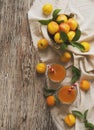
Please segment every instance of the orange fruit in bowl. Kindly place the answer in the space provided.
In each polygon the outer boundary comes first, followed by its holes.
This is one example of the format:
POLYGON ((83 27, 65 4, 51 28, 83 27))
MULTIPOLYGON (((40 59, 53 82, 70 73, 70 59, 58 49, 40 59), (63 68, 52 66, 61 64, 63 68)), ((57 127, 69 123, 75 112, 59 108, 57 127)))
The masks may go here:
POLYGON ((60 27, 60 31, 62 31, 66 33, 68 33, 70 30, 70 26, 66 23, 62 23, 58 26, 60 27))
POLYGON ((44 38, 43 38, 39 40, 37 44, 38 48, 38 49, 43 50, 47 48, 48 46, 48 40, 44 38))
POLYGON ((80 85, 79 85, 82 90, 84 91, 88 91, 90 88, 90 82, 88 80, 84 79, 80 81, 80 85))
POLYGON ((70 30, 75 31, 78 26, 78 22, 73 18, 69 18, 67 22, 70 27, 70 30))
POLYGON ((60 36, 60 33, 58 31, 54 36, 54 41, 59 44, 61 44, 63 41, 60 36))
POLYGON ((47 28, 49 33, 53 35, 57 32, 59 31, 59 26, 55 21, 51 21, 48 25, 47 28))
POLYGON ((62 22, 67 22, 68 19, 66 15, 62 14, 58 15, 58 16, 56 20, 57 22, 64 21, 62 22))
POLYGON ((42 10, 43 14, 48 15, 50 15, 53 9, 53 8, 52 4, 46 3, 48 4, 43 5, 42 10))
POLYGON ((71 127, 72 126, 75 124, 76 120, 75 116, 72 114, 68 114, 64 119, 65 123, 69 126, 71 127))
POLYGON ((72 41, 75 35, 75 32, 73 31, 69 31, 67 34, 70 42, 71 41, 72 41))
POLYGON ((46 102, 48 106, 54 106, 56 102, 55 99, 55 98, 52 94, 50 97, 49 95, 46 99, 46 102))

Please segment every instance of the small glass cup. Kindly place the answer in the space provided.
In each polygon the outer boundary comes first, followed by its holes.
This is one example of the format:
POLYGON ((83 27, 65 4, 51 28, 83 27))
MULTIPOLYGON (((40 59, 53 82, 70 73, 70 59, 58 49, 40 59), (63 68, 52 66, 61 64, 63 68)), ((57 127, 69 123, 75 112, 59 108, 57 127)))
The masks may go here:
POLYGON ((59 100, 62 104, 66 104, 69 105, 73 103, 76 99, 77 95, 77 87, 74 83, 74 85, 69 84, 71 85, 68 84, 63 85, 59 90, 58 90, 56 95, 59 100))
POLYGON ((65 66, 63 66, 59 64, 55 64, 57 63, 49 65, 47 74, 49 79, 54 83, 59 83, 64 80, 64 79, 66 75, 66 71, 64 67, 65 66))

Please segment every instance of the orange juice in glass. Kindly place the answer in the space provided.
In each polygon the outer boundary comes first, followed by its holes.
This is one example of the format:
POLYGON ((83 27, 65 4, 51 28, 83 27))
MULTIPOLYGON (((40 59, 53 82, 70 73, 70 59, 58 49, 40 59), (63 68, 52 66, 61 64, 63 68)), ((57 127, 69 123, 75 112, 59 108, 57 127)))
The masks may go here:
POLYGON ((74 102, 76 98, 77 94, 77 90, 76 86, 68 85, 66 85, 62 87, 58 90, 57 95, 57 96, 61 103, 66 104, 70 104, 74 102))
POLYGON ((48 69, 48 77, 52 82, 57 83, 61 82, 65 77, 66 75, 66 71, 64 67, 62 65, 58 64, 54 64, 50 65, 50 67, 48 69))

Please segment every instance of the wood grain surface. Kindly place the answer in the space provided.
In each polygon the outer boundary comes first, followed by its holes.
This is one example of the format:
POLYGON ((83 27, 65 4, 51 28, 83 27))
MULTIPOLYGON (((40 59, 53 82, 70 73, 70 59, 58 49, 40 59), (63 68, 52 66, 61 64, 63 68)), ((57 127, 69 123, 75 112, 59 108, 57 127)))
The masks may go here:
POLYGON ((32 42, 30 34, 29 26, 27 18, 27 13, 30 8, 32 4, 33 0, 0 0, 0 130, 56 130, 56 128, 53 122, 51 117, 49 108, 46 106, 45 101, 43 95, 43 89, 45 80, 45 76, 38 76, 35 71, 35 66, 39 61, 39 57, 32 44, 32 42))

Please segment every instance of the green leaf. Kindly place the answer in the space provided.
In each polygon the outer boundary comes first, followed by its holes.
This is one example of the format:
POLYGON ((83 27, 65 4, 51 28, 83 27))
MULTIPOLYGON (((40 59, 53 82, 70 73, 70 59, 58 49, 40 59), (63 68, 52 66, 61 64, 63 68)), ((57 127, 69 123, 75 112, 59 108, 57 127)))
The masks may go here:
POLYGON ((87 118, 87 114, 88 110, 86 110, 83 115, 80 111, 72 111, 72 114, 77 117, 83 120, 83 122, 86 128, 86 130, 94 130, 94 124, 93 124, 87 121, 89 120, 85 119, 87 118))
POLYGON ((56 89, 50 89, 45 87, 44 90, 44 91, 49 92, 56 92, 58 90, 56 89))
POLYGON ((92 123, 88 122, 86 122, 85 125, 86 128, 90 128, 90 129, 94 130, 94 125, 92 123))
POLYGON ((60 101, 57 96, 58 95, 54 95, 56 103, 59 104, 60 102, 60 101))
POLYGON ((73 39, 72 40, 72 41, 76 41, 79 40, 79 39, 81 35, 81 31, 78 29, 74 32, 76 33, 73 39))
POLYGON ((46 85, 43 89, 44 95, 44 97, 47 97, 56 93, 57 89, 51 89, 47 88, 47 87, 46 85))
POLYGON ((50 21, 51 23, 52 19, 48 19, 50 20, 39 20, 39 22, 43 25, 48 25, 50 21))
POLYGON ((70 44, 74 47, 78 48, 80 51, 84 51, 85 49, 80 43, 76 42, 70 42, 70 44))
POLYGON ((67 44, 66 43, 62 43, 61 48, 62 52, 63 51, 67 48, 67 44))
POLYGON ((64 20, 60 20, 62 21, 55 21, 59 24, 60 24, 64 22, 64 20))
POLYGON ((43 93, 44 97, 47 97, 56 93, 57 89, 48 88, 46 81, 45 80, 45 85, 43 89, 43 93))
POLYGON ((74 75, 72 78, 71 82, 74 83, 79 79, 78 76, 74 75))
POLYGON ((74 66, 72 66, 72 71, 73 75, 71 81, 73 83, 75 83, 78 79, 79 81, 79 79, 81 75, 81 71, 77 68, 74 66))
POLYGON ((72 72, 77 75, 79 76, 80 75, 80 71, 77 67, 73 66, 72 67, 72 72))
POLYGON ((72 114, 77 117, 81 119, 83 119, 83 114, 79 111, 72 111, 72 114))
POLYGON ((87 109, 84 113, 84 120, 88 119, 87 118, 87 115, 88 111, 87 109))
POLYGON ((60 34, 61 39, 65 42, 69 41, 68 40, 68 37, 66 33, 61 31, 60 34))
POLYGON ((44 92, 43 95, 45 98, 51 95, 53 95, 53 93, 44 92))
POLYGON ((60 9, 56 9, 55 11, 54 9, 53 15, 53 19, 56 19, 58 15, 58 13, 62 10, 60 9))

